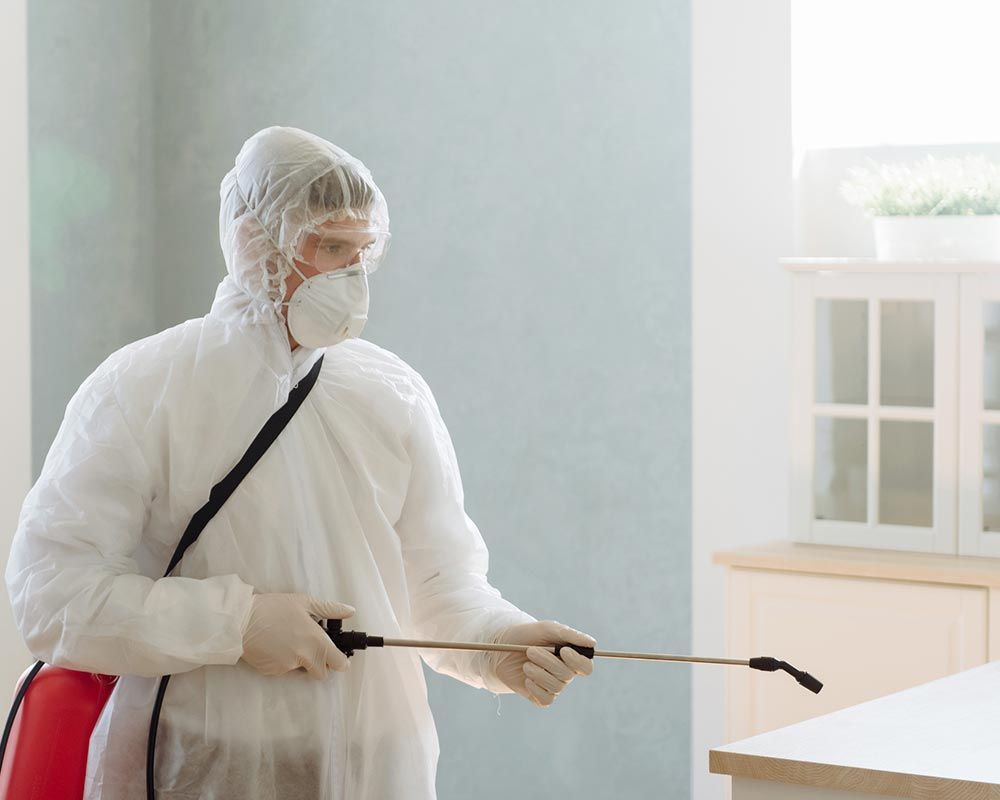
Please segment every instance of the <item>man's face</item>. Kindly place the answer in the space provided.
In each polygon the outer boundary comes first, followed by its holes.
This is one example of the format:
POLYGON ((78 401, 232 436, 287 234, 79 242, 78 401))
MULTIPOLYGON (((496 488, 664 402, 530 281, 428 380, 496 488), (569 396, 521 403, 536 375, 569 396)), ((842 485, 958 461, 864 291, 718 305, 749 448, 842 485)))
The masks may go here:
MULTIPOLYGON (((372 225, 368 220, 341 220, 323 223, 305 236, 298 249, 298 256, 295 260, 296 268, 307 278, 358 264, 363 260, 366 249, 377 240, 371 231, 372 225)), ((286 278, 286 291, 283 299, 287 302, 303 280, 293 269, 286 278)))

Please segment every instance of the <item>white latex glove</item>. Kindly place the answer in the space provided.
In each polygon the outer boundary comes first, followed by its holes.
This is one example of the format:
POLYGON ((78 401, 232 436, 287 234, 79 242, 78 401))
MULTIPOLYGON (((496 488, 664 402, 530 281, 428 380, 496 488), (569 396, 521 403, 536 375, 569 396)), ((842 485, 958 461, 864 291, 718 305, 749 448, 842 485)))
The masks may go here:
MULTIPOLYGON (((594 661, 569 648, 563 648, 558 657, 551 651, 534 645, 525 652, 491 652, 488 660, 497 678, 511 690, 540 707, 548 707, 575 676, 591 675, 594 661)), ((529 645, 573 644, 586 647, 596 647, 596 642, 592 637, 555 621, 542 621, 511 626, 494 637, 494 642, 529 645)))
POLYGON ((304 669, 312 678, 321 679, 327 676, 330 670, 346 671, 349 667, 349 659, 333 643, 324 629, 317 623, 317 619, 347 619, 355 613, 355 609, 348 605, 331 601, 324 601, 307 594, 293 594, 266 593, 253 595, 251 610, 243 627, 243 660, 263 675, 280 675, 299 668, 304 669))

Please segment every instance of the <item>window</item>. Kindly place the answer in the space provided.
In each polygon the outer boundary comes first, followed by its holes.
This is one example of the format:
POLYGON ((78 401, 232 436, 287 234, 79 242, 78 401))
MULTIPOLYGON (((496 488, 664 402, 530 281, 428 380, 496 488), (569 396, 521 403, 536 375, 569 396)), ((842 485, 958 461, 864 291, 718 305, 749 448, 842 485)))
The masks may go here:
POLYGON ((1000 141, 1000 103, 996 103, 997 33, 1000 28, 1000 1, 982 0, 792 0, 792 96, 793 142, 798 152, 807 148, 886 145, 924 145, 1000 141))
POLYGON ((927 0, 791 0, 791 108, 795 188, 795 251, 801 256, 871 257, 876 253, 871 223, 860 209, 847 205, 839 189, 852 167, 865 166, 870 159, 880 162, 912 162, 931 154, 943 158, 973 154, 1000 161, 1000 104, 995 101, 996 30, 1000 30, 1000 0, 950 0, 946 3, 927 0))

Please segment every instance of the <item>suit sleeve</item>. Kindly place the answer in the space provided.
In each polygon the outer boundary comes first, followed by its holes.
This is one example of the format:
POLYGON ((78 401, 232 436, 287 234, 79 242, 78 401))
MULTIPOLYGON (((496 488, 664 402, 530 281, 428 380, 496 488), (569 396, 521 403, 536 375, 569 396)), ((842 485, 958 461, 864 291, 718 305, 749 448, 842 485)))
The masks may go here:
MULTIPOLYGON (((428 386, 416 375, 417 394, 407 448, 411 463, 410 482, 397 528, 401 540, 415 636, 426 640, 489 642, 507 626, 536 620, 503 598, 487 579, 489 554, 479 530, 465 512, 462 483, 452 441, 428 386)), ((486 688, 499 693, 511 691, 493 679, 483 653, 470 651, 424 650, 421 655, 431 668, 478 688, 486 688)))
POLYGON ((24 502, 4 577, 18 629, 34 656, 54 665, 92 672, 154 676, 183 672, 208 664, 234 664, 242 654, 242 624, 248 615, 253 588, 234 575, 197 579, 174 577, 155 579, 142 574, 135 557, 155 490, 151 469, 127 424, 109 379, 92 376, 74 396, 38 480, 24 502))

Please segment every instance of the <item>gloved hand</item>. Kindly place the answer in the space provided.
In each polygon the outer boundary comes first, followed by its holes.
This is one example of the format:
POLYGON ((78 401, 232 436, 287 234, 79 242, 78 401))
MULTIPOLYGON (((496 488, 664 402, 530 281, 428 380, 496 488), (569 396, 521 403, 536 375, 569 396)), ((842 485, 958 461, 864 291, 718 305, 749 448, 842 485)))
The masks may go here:
POLYGON ((243 660, 263 675, 280 675, 302 667, 312 678, 321 679, 327 676, 330 670, 346 671, 349 667, 348 657, 334 645, 326 631, 317 623, 317 619, 347 619, 356 612, 351 606, 331 601, 324 601, 307 594, 264 593, 253 595, 251 609, 243 628, 243 660))
MULTIPOLYGON (((593 670, 593 661, 569 648, 563 648, 558 657, 551 651, 540 647, 529 647, 526 652, 491 652, 487 659, 498 679, 514 692, 541 707, 548 707, 573 678, 579 675, 590 675, 593 670)), ((586 647, 596 647, 596 641, 590 636, 555 621, 542 621, 511 626, 494 637, 494 642, 529 645, 573 644, 586 647)))

